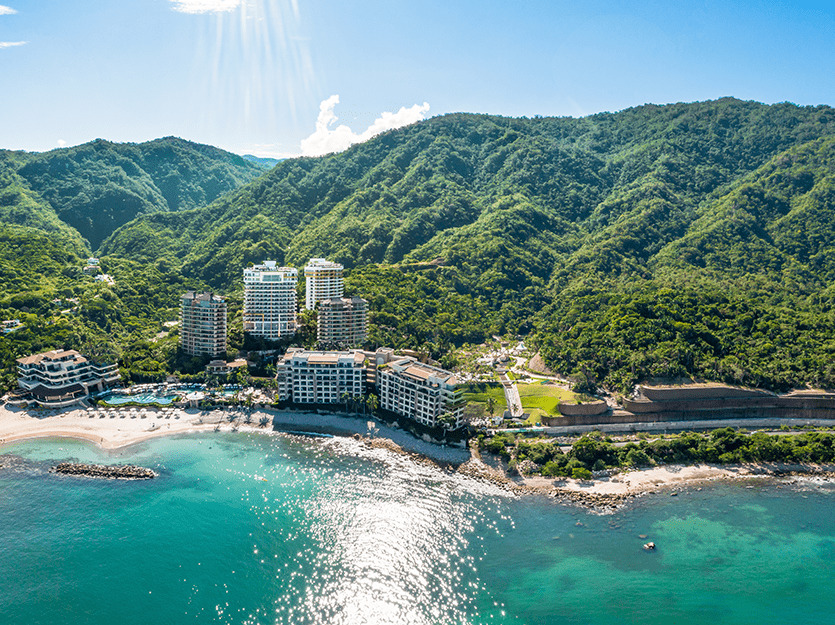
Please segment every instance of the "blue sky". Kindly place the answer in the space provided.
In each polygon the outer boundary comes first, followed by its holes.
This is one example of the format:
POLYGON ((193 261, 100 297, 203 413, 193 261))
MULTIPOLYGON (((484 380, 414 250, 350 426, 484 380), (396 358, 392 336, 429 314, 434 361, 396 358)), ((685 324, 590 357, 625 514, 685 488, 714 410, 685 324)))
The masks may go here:
POLYGON ((287 155, 335 150, 385 129, 434 115, 461 111, 513 115, 583 115, 644 104, 712 99, 728 95, 765 102, 835 105, 835 2, 689 1, 423 0, 0 0, 0 147, 40 151, 102 137, 114 141, 142 141, 170 134, 244 153, 287 155))

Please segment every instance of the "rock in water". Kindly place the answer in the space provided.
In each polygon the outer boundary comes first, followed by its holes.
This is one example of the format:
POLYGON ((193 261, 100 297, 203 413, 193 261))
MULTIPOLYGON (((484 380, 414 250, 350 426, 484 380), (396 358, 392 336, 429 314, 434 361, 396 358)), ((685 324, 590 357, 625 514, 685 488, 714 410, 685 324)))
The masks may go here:
POLYGON ((111 479, 126 479, 130 480, 151 479, 158 476, 156 472, 150 469, 133 465, 119 465, 115 466, 86 464, 63 462, 50 469, 50 472, 68 475, 73 475, 87 477, 111 479))

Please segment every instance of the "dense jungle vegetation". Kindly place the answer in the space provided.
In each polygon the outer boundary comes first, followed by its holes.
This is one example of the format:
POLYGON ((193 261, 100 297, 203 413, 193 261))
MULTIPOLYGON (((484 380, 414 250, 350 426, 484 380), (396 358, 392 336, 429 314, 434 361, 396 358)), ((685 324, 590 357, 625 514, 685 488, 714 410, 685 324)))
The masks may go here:
MULTIPOLYGON (((96 172, 95 154, 106 142, 85 146, 72 168, 47 167, 30 154, 2 153, 0 199, 1 234, 8 242, 36 228, 53 246, 38 246, 31 269, 13 255, 14 243, 0 249, 1 281, 11 285, 0 300, 6 317, 43 309, 18 300, 20 286, 34 280, 37 304, 84 292, 77 314, 60 316, 58 326, 79 324, 88 332, 112 335, 130 368, 162 371, 175 365, 173 338, 153 340, 163 319, 174 319, 180 289, 205 286, 240 299, 242 266, 268 258, 301 268, 310 256, 326 256, 347 266, 346 292, 368 298, 372 312, 369 345, 419 348, 438 358, 464 342, 478 342, 491 335, 526 335, 552 369, 576 376, 585 391, 601 385, 624 391, 643 378, 691 376, 779 389, 808 384, 835 388, 835 110, 826 106, 765 105, 728 98, 710 102, 640 107, 581 118, 511 118, 463 114, 445 115, 384 134, 337 155, 286 160, 246 185, 243 173, 228 183, 241 186, 211 202, 210 183, 191 193, 203 178, 199 171, 153 193, 142 185, 153 176, 122 166, 123 177, 107 182, 132 198, 118 205, 103 192, 86 205, 55 172, 96 172), (97 252, 116 279, 115 287, 88 284, 73 272, 85 250, 78 233, 102 243, 97 252), (26 202, 42 212, 12 210, 26 202), (41 278, 36 266, 53 268, 41 278)), ((30 348, 18 331, 5 340, 9 354, 30 348)), ((176 159, 153 171, 179 172, 176 159)), ((236 329, 229 347, 240 348, 242 339, 236 329)))
POLYGON ((599 471, 611 468, 631 468, 670 464, 687 465, 706 463, 717 464, 732 464, 778 462, 802 464, 827 464, 835 461, 835 435, 830 432, 809 432, 787 435, 768 434, 763 432, 745 433, 729 427, 716 429, 706 434, 689 432, 648 440, 632 441, 618 444, 598 432, 587 434, 576 440, 565 453, 553 439, 526 439, 508 432, 489 437, 480 434, 478 438, 480 448, 504 459, 511 469, 520 469, 526 473, 534 473, 549 477, 591 478, 591 471, 599 471))

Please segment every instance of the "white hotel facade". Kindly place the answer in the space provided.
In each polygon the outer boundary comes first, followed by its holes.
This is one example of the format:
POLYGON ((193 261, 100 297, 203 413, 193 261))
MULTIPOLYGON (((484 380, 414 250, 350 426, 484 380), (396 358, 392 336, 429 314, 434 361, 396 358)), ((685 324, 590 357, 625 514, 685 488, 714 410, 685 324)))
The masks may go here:
POLYGON ((92 362, 74 350, 53 350, 48 352, 17 359, 18 386, 25 391, 37 405, 48 407, 62 407, 71 405, 87 397, 94 392, 101 391, 120 381, 117 363, 99 364, 92 362))
POLYGON ((344 402, 343 395, 362 396, 365 390, 365 355, 362 351, 335 352, 307 351, 292 347, 276 365, 277 396, 280 401, 288 401, 299 404, 332 404, 344 402))
POLYGON ((314 310, 318 302, 324 299, 341 298, 344 290, 343 265, 320 258, 311 258, 304 270, 306 285, 305 308, 309 310, 314 310))
POLYGON ((244 270, 244 294, 243 331, 273 341, 295 334, 296 326, 298 269, 288 267, 276 267, 275 261, 263 261, 262 265, 256 265, 244 270))
POLYGON ((392 412, 415 420, 427 426, 434 427, 438 425, 438 417, 450 413, 455 419, 455 428, 460 427, 463 423, 464 402, 462 392, 458 390, 458 381, 453 373, 440 368, 421 363, 410 357, 401 357, 380 367, 377 371, 377 380, 381 407, 392 412))

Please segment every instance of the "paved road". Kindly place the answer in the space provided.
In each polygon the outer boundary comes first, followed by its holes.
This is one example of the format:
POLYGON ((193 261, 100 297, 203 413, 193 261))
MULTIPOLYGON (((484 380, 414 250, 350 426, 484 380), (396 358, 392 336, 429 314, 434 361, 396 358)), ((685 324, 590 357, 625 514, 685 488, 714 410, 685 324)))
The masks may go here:
POLYGON ((508 429, 496 431, 534 431, 552 436, 559 436, 596 431, 608 433, 657 432, 663 433, 693 430, 710 430, 726 427, 753 428, 779 428, 780 426, 797 427, 806 425, 818 427, 835 427, 835 420, 815 419, 728 419, 726 420, 710 420, 638 423, 562 426, 508 429))

